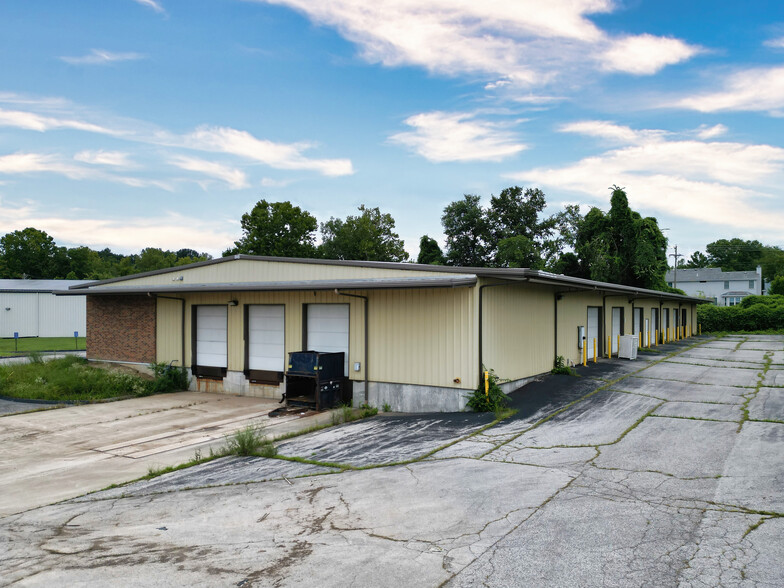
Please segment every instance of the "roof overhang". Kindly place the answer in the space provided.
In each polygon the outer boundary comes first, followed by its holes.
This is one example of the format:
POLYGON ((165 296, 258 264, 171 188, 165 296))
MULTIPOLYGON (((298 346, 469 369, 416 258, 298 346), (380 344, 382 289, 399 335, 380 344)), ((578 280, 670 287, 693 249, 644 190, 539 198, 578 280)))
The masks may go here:
POLYGON ((66 291, 57 292, 58 295, 157 295, 207 292, 314 291, 431 288, 450 288, 474 286, 477 281, 477 276, 465 274, 432 277, 325 280, 271 282, 215 283, 168 285, 108 286, 97 286, 66 291))

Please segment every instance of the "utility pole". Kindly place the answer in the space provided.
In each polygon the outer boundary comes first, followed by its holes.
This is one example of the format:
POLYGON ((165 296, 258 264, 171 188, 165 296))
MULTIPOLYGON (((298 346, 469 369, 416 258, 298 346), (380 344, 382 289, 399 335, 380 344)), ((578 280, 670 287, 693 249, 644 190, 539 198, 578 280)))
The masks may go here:
POLYGON ((674 257, 674 274, 673 287, 677 289, 677 274, 678 258, 683 256, 682 254, 678 254, 678 246, 676 245, 674 246, 675 254, 669 254, 670 257, 674 257))

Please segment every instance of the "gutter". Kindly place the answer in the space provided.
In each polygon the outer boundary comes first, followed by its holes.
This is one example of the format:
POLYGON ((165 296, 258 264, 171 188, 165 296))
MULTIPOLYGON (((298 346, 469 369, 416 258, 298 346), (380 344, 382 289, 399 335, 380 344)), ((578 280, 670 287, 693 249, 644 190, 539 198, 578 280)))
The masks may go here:
POLYGON ((367 405, 369 397, 369 344, 368 340, 369 330, 369 300, 368 296, 341 292, 336 288, 334 291, 336 295, 364 299, 364 401, 367 405))

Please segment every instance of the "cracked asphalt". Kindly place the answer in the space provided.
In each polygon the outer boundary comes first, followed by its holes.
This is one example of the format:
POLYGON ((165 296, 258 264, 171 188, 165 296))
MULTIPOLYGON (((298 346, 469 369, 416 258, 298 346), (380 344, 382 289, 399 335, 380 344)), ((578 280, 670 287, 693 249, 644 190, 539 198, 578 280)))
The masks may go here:
POLYGON ((406 586, 620 586, 784 586, 784 336, 749 336, 695 339, 643 354, 637 362, 611 360, 579 369, 582 377, 550 376, 521 389, 511 397, 518 414, 497 424, 487 414, 380 416, 281 442, 277 459, 229 458, 0 519, 0 585, 29 585, 406 586))

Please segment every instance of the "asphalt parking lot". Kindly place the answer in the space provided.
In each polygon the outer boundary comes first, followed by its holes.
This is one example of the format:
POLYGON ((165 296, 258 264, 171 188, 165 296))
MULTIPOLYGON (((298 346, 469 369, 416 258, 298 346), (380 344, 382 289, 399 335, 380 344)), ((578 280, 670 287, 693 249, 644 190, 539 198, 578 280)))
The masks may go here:
POLYGON ((0 584, 116 585, 355 586, 783 586, 784 574, 784 336, 732 336, 717 340, 694 340, 641 356, 638 362, 611 360, 580 369, 581 377, 556 376, 531 384, 512 396, 517 415, 491 427, 488 415, 383 416, 335 427, 280 443, 279 453, 288 459, 230 458, 0 519, 0 584))

